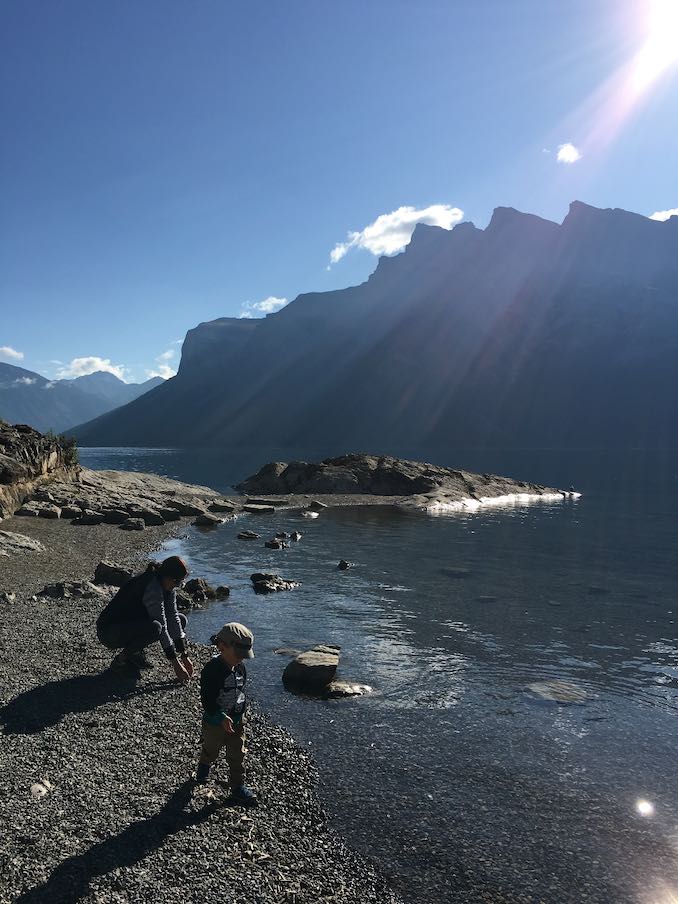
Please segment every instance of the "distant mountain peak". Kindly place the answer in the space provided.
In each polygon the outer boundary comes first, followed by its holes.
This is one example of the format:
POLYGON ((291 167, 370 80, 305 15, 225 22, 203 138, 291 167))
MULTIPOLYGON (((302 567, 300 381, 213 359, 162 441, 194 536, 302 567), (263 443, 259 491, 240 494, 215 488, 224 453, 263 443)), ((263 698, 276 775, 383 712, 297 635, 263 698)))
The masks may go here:
POLYGON ((538 228, 553 229, 557 228, 557 224, 551 221, 533 214, 525 213, 512 207, 500 206, 494 209, 490 222, 484 232, 491 233, 502 231, 521 229, 527 227, 531 229, 538 228))

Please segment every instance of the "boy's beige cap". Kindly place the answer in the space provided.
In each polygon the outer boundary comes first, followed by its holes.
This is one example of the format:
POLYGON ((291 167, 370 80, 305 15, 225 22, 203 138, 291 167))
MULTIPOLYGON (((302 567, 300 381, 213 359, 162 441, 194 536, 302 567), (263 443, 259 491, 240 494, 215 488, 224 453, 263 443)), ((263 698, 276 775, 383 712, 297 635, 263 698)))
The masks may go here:
POLYGON ((243 653, 245 658, 254 658, 253 645, 253 633, 245 626, 236 622, 226 623, 216 634, 211 637, 211 642, 216 644, 218 640, 235 647, 238 651, 243 653))

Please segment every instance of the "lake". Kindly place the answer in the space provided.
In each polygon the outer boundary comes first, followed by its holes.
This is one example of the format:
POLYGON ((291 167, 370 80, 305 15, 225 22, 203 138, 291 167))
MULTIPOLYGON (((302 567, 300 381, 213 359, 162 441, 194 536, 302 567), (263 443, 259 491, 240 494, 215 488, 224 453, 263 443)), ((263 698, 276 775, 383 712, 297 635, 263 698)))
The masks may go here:
MULTIPOLYGON (((678 557, 678 469, 674 453, 578 453, 460 450, 439 455, 439 463, 581 490, 581 500, 440 516, 405 514, 381 507, 329 509, 312 521, 292 512, 241 518, 207 534, 193 528, 165 548, 186 557, 194 573, 231 587, 230 599, 190 615, 190 636, 203 642, 224 621, 240 620, 253 629, 257 656, 250 668, 251 691, 273 717, 312 751, 321 771, 321 791, 334 824, 356 848, 372 857, 408 902, 576 902, 674 904, 678 899, 678 791, 675 766, 678 737, 678 557), (273 651, 279 647, 305 648, 319 642, 342 645, 340 676, 373 686, 375 694, 350 700, 317 701, 287 694, 279 680, 287 659, 273 651), (262 597, 253 594, 249 574, 269 570, 303 582, 294 592, 262 597), (280 530, 303 532, 303 538, 288 550, 267 551, 262 542, 280 530), (235 537, 245 524, 262 534, 261 542, 245 543, 235 537), (341 557, 355 564, 346 572, 336 570, 341 557)), ((198 450, 83 449, 80 460, 89 467, 149 470, 225 490, 265 461, 198 450)))

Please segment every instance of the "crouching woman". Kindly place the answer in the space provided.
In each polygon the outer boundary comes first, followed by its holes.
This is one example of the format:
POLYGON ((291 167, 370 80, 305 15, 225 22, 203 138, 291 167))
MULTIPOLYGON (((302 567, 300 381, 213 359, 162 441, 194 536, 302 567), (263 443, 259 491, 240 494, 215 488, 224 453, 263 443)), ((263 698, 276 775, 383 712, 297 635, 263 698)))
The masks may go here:
POLYGON ((176 593, 188 574, 188 568, 179 556, 170 556, 159 565, 152 565, 143 573, 132 578, 121 587, 99 616, 97 623, 98 640, 108 649, 119 650, 110 666, 115 671, 138 671, 154 667, 144 651, 158 640, 179 681, 186 681, 193 676, 193 665, 187 653, 185 630, 187 619, 177 610, 176 593))

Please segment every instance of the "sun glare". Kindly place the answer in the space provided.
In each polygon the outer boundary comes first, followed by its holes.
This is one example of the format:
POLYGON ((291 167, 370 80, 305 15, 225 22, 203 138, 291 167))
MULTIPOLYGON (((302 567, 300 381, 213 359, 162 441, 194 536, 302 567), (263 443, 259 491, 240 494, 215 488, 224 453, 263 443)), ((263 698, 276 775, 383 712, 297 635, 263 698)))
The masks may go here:
POLYGON ((650 8, 647 37, 635 60, 632 78, 634 90, 640 94, 667 69, 678 62, 678 0, 654 0, 650 8))

